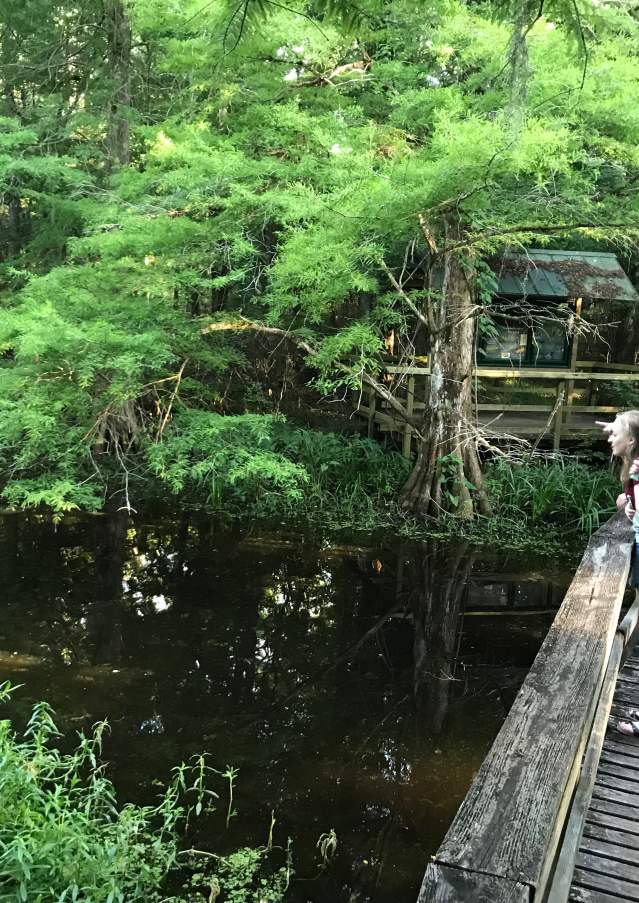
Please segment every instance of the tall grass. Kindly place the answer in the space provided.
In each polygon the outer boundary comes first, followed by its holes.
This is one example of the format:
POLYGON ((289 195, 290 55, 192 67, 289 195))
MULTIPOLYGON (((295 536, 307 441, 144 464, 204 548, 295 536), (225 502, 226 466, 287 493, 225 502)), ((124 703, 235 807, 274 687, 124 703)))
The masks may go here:
MULTIPOLYGON (((217 794, 207 788, 205 778, 215 772, 200 755, 192 766, 174 768, 173 777, 155 806, 121 805, 99 759, 106 723, 98 724, 89 736, 81 734, 72 753, 62 753, 56 744, 60 735, 48 704, 36 704, 23 739, 17 736, 8 720, 0 720, 0 900, 10 903, 177 903, 213 899, 216 890, 235 903, 252 903, 259 889, 266 903, 279 903, 286 894, 291 874, 289 848, 284 866, 271 867, 271 847, 241 850, 224 857, 208 852, 188 851, 188 857, 179 853, 189 830, 189 821, 212 813, 217 794), (167 879, 172 875, 187 880, 187 896, 166 896, 167 879)), ((0 702, 6 701, 13 690, 8 683, 0 684, 0 702)))
POLYGON ((411 464, 397 453, 389 451, 375 441, 357 436, 348 436, 305 429, 288 429, 282 436, 279 452, 299 464, 308 475, 302 498, 294 510, 306 517, 349 523, 355 528, 373 526, 396 500, 401 486, 410 472, 411 464))
POLYGON ((490 496, 496 516, 505 520, 525 521, 531 528, 537 529, 541 526, 565 528, 576 533, 590 534, 615 512, 615 499, 620 489, 618 480, 605 468, 596 468, 564 458, 550 458, 540 462, 524 464, 497 458, 486 467, 486 488, 490 496))
MULTIPOLYGON (((319 433, 307 430, 288 430, 281 451, 303 467, 308 476, 302 500, 289 510, 314 520, 322 518, 326 523, 360 528, 391 527, 404 534, 433 531, 434 525, 408 517, 397 505, 400 488, 410 472, 411 462, 368 439, 319 433)), ((620 490, 618 480, 605 466, 594 467, 563 457, 550 456, 527 463, 497 458, 485 466, 486 487, 494 510, 491 526, 493 533, 508 536, 515 523, 520 543, 527 530, 533 541, 549 531, 560 531, 565 535, 589 535, 614 513, 616 496, 620 490)), ((487 522, 480 517, 471 530, 480 539, 487 522)), ((447 530, 457 532, 460 523, 454 517, 447 520, 447 530)))

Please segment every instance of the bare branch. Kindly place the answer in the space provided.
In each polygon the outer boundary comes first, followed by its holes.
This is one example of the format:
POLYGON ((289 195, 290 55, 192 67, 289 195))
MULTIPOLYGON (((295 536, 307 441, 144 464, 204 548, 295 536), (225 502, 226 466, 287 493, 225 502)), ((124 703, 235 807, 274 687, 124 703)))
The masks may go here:
POLYGON ((474 318, 486 312, 486 308, 481 305, 476 305, 467 313, 459 319, 454 323, 452 324, 452 328, 455 328, 460 325, 468 319, 474 318))
MULTIPOLYGON (((237 321, 228 321, 212 323, 202 328, 201 333, 205 335, 216 331, 232 331, 249 330, 282 337, 288 339, 302 349, 312 358, 318 356, 318 351, 303 339, 294 333, 275 327, 268 327, 262 324, 242 318, 237 321)), ((424 438, 415 427, 414 420, 403 405, 392 394, 386 387, 364 371, 360 373, 361 381, 374 391, 407 423, 411 425, 420 439, 424 438)), ((335 368, 345 374, 352 375, 352 369, 345 364, 335 361, 335 368)))
POLYGON ((402 299, 423 325, 433 333, 437 331, 434 322, 430 305, 427 305, 428 317, 423 314, 415 304, 396 279, 384 261, 382 261, 381 266, 393 286, 402 299))
POLYGON ((188 361, 188 358, 184 360, 176 377, 172 377, 175 379, 175 385, 165 413, 159 426, 156 438, 156 442, 158 442, 162 439, 163 432, 170 416, 173 404, 177 396, 180 386, 185 367, 188 361))

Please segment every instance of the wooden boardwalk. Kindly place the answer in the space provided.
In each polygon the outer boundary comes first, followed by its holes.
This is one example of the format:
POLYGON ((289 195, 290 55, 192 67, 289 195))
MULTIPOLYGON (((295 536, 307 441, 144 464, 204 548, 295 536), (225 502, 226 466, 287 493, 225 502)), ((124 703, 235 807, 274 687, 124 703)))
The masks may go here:
POLYGON ((621 903, 625 900, 639 903, 639 741, 607 731, 611 710, 620 716, 639 703, 639 656, 627 658, 635 642, 639 620, 639 602, 634 604, 619 624, 633 541, 632 529, 624 517, 616 516, 592 536, 566 597, 500 732, 474 780, 440 848, 426 871, 417 903, 621 903))
MULTIPOLYGON (((626 737, 615 731, 614 722, 608 726, 577 855, 569 893, 570 903, 622 903, 626 901, 639 902, 639 738, 626 737)), ((612 708, 613 718, 627 718, 630 709, 639 709, 639 655, 636 650, 619 674, 612 708)))

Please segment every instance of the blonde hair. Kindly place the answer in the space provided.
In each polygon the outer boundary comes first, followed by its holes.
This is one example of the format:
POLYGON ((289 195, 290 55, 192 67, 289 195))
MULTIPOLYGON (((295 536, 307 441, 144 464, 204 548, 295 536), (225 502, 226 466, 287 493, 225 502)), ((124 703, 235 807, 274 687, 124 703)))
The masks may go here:
POLYGON ((629 473, 634 459, 639 456, 639 410, 629 410, 618 414, 616 419, 621 423, 623 429, 632 445, 631 447, 622 458, 621 480, 624 482, 628 479, 629 473))

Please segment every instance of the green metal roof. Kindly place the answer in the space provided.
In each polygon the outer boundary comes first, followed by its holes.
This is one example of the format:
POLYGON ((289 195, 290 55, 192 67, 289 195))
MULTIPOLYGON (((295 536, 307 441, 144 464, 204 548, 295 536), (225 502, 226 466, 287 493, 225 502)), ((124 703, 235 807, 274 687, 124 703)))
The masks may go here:
POLYGON ((586 299, 635 301, 639 300, 639 296, 614 254, 610 253, 531 249, 524 252, 506 254, 490 264, 498 280, 497 294, 518 297, 526 296, 557 300, 581 297, 586 299))

